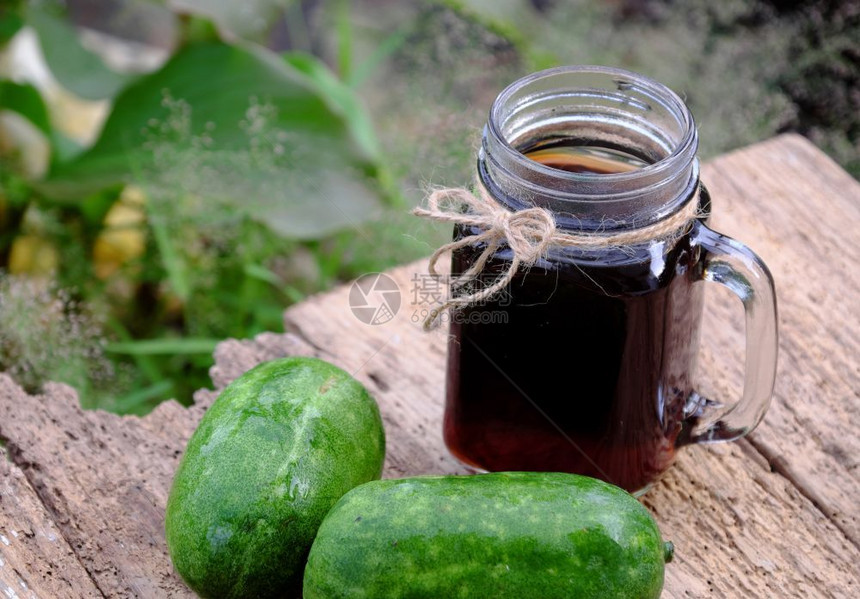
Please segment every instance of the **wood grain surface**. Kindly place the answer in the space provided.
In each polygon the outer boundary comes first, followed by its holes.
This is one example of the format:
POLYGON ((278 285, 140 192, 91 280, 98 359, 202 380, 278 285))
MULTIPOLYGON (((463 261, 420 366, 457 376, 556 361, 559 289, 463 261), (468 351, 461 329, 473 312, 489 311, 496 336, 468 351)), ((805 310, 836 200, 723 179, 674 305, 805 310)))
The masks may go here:
MULTIPOLYGON (((642 499, 655 515, 665 536, 676 544, 676 560, 668 565, 664 597, 860 597, 860 471, 860 352, 858 310, 860 243, 860 185, 820 152, 798 136, 783 136, 718 158, 703 167, 703 178, 714 197, 713 227, 750 245, 768 263, 776 280, 780 307, 780 366, 775 398, 764 422, 746 441, 682 449, 672 470, 642 499)), ((312 298, 285 311, 286 334, 265 334, 248 341, 227 340, 218 346, 212 376, 215 390, 200 390, 191 409, 167 401, 143 419, 81 409, 71 388, 50 384, 41 395, 27 395, 3 374, 0 378, 0 591, 8 597, 193 597, 171 568, 163 535, 163 513, 170 482, 185 443, 218 390, 257 362, 287 355, 316 355, 340 365, 365 383, 380 403, 388 439, 385 477, 466 471, 444 449, 441 437, 446 332, 421 332, 409 291, 426 266, 422 261, 390 272, 402 289, 404 304, 393 321, 376 327, 359 322, 349 310, 347 286, 312 298)), ((735 299, 717 290, 708 292, 699 379, 706 395, 731 403, 738 396, 743 362, 742 309, 735 299)))

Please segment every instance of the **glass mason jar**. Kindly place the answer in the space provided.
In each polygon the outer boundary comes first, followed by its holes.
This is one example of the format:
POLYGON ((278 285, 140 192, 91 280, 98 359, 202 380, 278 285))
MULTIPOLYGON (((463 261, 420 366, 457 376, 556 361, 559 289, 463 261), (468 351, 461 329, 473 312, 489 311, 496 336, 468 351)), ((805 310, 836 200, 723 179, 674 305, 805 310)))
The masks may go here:
MULTIPOLYGON (((641 75, 609 67, 576 66, 545 70, 516 81, 499 95, 491 109, 477 160, 478 180, 495 202, 512 211, 538 206, 550 210, 560 231, 606 235, 643 230, 699 203, 698 216, 670 234, 601 249, 552 248, 530 268, 519 269, 506 292, 451 313, 444 437, 451 452, 466 464, 485 470, 567 471, 600 478, 634 492, 643 492, 672 462, 677 448, 685 444, 737 439, 760 423, 771 399, 776 369, 777 341, 775 291, 769 270, 749 248, 706 227, 711 199, 699 179, 696 126, 686 105, 672 90, 641 75), (746 364, 743 397, 730 407, 703 398, 695 391, 694 377, 703 304, 703 280, 723 284, 742 300, 746 314, 746 364)), ((483 267, 481 277, 495 278, 511 265, 511 249, 502 245, 483 267)), ((466 272, 486 246, 478 243, 453 252, 452 273, 466 272)), ((470 226, 455 225, 454 240, 482 232, 470 226)))

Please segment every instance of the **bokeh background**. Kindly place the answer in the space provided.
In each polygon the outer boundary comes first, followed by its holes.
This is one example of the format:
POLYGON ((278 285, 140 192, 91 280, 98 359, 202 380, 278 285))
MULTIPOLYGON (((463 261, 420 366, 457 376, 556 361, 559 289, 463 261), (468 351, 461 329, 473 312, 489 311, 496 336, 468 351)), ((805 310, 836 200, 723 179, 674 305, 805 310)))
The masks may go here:
POLYGON ((429 254, 451 232, 408 216, 428 186, 469 183, 479 132, 493 98, 507 83, 536 70, 562 64, 605 64, 639 71, 668 85, 684 97, 698 122, 703 159, 790 130, 806 136, 856 177, 860 176, 860 3, 855 1, 697 0, 335 0, 0 0, 0 367, 32 391, 48 380, 64 381, 79 390, 83 406, 142 414, 169 397, 188 403, 194 390, 207 385, 212 350, 219 339, 282 330, 281 312, 292 303, 342 282, 429 254))

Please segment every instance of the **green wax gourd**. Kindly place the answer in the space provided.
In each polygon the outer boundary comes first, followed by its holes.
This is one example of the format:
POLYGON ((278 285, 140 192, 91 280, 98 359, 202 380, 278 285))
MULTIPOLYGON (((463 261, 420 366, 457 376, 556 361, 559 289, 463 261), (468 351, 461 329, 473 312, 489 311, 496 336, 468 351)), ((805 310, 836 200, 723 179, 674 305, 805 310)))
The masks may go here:
POLYGON ((601 481, 573 474, 512 472, 469 476, 425 477, 371 482, 353 489, 340 500, 325 519, 310 552, 304 578, 304 599, 441 597, 460 598, 602 598, 647 599, 659 597, 664 581, 664 563, 671 558, 672 545, 662 541, 659 529, 646 508, 627 492, 601 481))
POLYGON ((292 357, 260 364, 228 385, 209 409, 188 444, 173 482, 166 511, 166 537, 173 565, 190 587, 203 598, 299 597, 306 557, 318 527, 328 511, 345 492, 381 475, 385 447, 384 434, 378 407, 364 387, 343 370, 316 358, 292 357))

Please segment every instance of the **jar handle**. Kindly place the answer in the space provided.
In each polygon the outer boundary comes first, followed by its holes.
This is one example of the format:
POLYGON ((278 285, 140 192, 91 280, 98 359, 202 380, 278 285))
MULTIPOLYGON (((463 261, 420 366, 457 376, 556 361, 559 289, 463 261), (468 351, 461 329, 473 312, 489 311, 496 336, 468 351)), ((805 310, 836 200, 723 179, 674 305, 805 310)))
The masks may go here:
POLYGON ((765 263, 748 247, 709 228, 698 220, 691 234, 692 243, 702 249, 699 269, 700 279, 724 285, 742 300, 745 309, 746 353, 743 395, 735 405, 726 408, 719 402, 703 401, 688 418, 691 428, 687 434, 682 436, 687 443, 701 443, 733 440, 746 435, 760 423, 771 401, 776 375, 778 343, 776 294, 773 279, 765 263))

